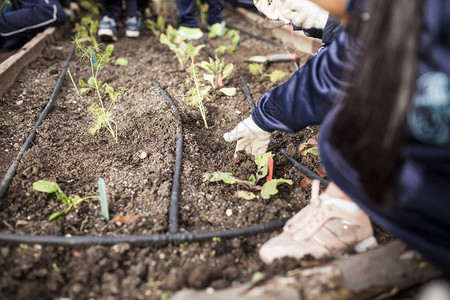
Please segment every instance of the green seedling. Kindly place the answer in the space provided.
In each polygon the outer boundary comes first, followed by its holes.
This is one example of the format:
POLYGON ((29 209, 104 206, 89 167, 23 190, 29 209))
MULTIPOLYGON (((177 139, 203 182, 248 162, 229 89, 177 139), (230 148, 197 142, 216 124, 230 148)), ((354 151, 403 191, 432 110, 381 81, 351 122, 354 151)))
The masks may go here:
POLYGON ((48 221, 52 221, 62 216, 68 212, 72 208, 81 204, 84 200, 92 198, 99 198, 99 196, 90 196, 82 198, 78 196, 71 196, 69 197, 64 193, 56 182, 40 180, 33 183, 33 188, 38 191, 52 194, 53 192, 57 197, 57 199, 65 203, 67 206, 66 210, 55 212, 49 217, 48 221))
POLYGON ((190 66, 190 76, 193 81, 195 86, 188 91, 187 101, 187 105, 193 106, 197 106, 201 114, 204 124, 205 128, 208 129, 208 126, 206 118, 206 113, 204 108, 203 101, 208 95, 211 89, 210 85, 206 87, 202 84, 201 84, 198 78, 198 70, 194 63, 194 57, 191 58, 192 62, 190 66))
POLYGON ((106 47, 104 51, 98 50, 97 52, 94 47, 80 41, 78 34, 74 39, 74 43, 76 46, 76 50, 79 55, 79 60, 88 60, 90 64, 91 75, 86 83, 81 77, 78 81, 79 89, 69 69, 68 73, 78 95, 80 95, 88 91, 93 90, 95 91, 100 105, 94 103, 89 106, 88 110, 95 118, 95 125, 88 130, 92 134, 98 133, 102 127, 106 127, 113 137, 116 143, 118 141, 117 126, 116 122, 112 119, 112 110, 113 104, 117 101, 118 97, 124 93, 127 89, 124 88, 116 90, 106 82, 102 84, 98 79, 99 71, 103 68, 110 62, 111 56, 114 50, 114 45, 111 44, 106 47), (110 100, 109 104, 106 104, 102 96, 102 89, 109 96, 110 100))
POLYGON ((272 83, 273 82, 274 83, 280 80, 285 77, 285 72, 284 72, 280 70, 274 70, 272 73, 268 74, 264 73, 264 64, 256 63, 253 63, 249 64, 249 70, 251 74, 257 77, 262 81, 265 77, 269 77, 272 83))
POLYGON ((146 22, 146 27, 151 30, 154 35, 156 36, 160 36, 161 33, 164 32, 166 20, 166 18, 160 15, 159 15, 156 20, 156 21, 149 19, 146 22))
POLYGON ((207 22, 209 7, 208 3, 204 2, 201 0, 196 0, 196 4, 199 9, 200 15, 200 21, 203 26, 207 26, 207 22))
POLYGON ((243 180, 234 176, 230 173, 223 172, 219 171, 210 173, 208 172, 204 174, 204 179, 213 182, 223 181, 228 184, 237 184, 249 191, 260 191, 262 199, 269 199, 273 195, 278 194, 277 186, 284 183, 291 185, 294 183, 290 180, 282 179, 272 179, 271 177, 273 170, 273 164, 270 163, 273 161, 273 156, 271 152, 255 155, 255 163, 257 166, 257 173, 250 175, 249 180, 243 180), (257 184, 262 178, 266 178, 266 182, 262 186, 257 184))
POLYGON ((233 70, 233 64, 227 64, 225 67, 225 62, 216 56, 215 59, 209 58, 209 62, 203 60, 200 65, 205 71, 209 73, 203 75, 204 79, 211 84, 213 89, 220 88, 221 92, 228 96, 236 96, 236 88, 224 88, 223 80, 231 74, 233 70))
POLYGON ((236 49, 240 47, 240 35, 238 31, 233 29, 229 30, 228 31, 224 37, 231 40, 231 45, 222 45, 215 49, 215 52, 221 53, 230 52, 228 53, 233 53, 236 49))

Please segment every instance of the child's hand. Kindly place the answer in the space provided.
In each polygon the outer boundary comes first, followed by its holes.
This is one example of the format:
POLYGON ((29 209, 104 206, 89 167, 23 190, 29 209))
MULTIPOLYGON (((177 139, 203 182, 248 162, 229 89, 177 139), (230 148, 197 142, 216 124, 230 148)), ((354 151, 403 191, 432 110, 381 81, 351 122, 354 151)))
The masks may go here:
POLYGON ((233 130, 229 132, 224 134, 224 139, 229 142, 237 141, 235 155, 236 157, 236 152, 243 150, 248 154, 262 154, 267 152, 267 148, 270 140, 271 133, 263 130, 257 126, 250 116, 244 120, 239 123, 233 130))

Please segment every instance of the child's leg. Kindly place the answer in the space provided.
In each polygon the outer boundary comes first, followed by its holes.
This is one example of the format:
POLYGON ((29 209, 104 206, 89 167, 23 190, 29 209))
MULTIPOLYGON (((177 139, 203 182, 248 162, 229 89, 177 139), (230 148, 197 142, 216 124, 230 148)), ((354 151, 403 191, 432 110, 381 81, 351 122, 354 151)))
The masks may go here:
POLYGON ((136 0, 127 0, 126 3, 126 7, 125 16, 126 18, 130 17, 134 17, 139 15, 138 5, 138 1, 136 0))
POLYGON ((177 7, 179 12, 178 17, 178 25, 193 28, 199 28, 199 26, 196 20, 196 5, 195 0, 177 0, 177 7))
POLYGON ((102 12, 102 16, 106 16, 110 18, 114 19, 115 22, 118 23, 122 7, 121 8, 122 1, 120 0, 106 0, 108 1, 104 1, 104 8, 102 12))
POLYGON ((209 6, 208 15, 208 24, 211 25, 218 23, 221 23, 223 19, 222 16, 223 4, 223 0, 207 0, 209 6))

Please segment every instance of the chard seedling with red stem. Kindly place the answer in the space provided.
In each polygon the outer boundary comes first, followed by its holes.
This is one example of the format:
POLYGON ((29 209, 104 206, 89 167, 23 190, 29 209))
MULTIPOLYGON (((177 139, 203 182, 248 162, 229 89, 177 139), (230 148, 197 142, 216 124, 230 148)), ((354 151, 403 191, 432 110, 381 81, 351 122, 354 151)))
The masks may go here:
POLYGON ((294 183, 290 180, 284 179, 272 179, 273 171, 273 156, 271 152, 268 153, 255 155, 255 162, 257 166, 257 170, 256 174, 251 174, 248 180, 243 180, 234 176, 230 173, 223 172, 219 171, 210 173, 208 172, 204 174, 204 179, 213 182, 222 181, 229 184, 237 184, 245 188, 248 191, 237 191, 235 196, 241 198, 248 200, 254 199, 256 197, 252 191, 260 191, 262 199, 268 199, 273 195, 277 194, 278 192, 277 186, 284 183, 291 185, 294 183), (257 184, 262 178, 266 178, 266 182, 262 186, 257 184))

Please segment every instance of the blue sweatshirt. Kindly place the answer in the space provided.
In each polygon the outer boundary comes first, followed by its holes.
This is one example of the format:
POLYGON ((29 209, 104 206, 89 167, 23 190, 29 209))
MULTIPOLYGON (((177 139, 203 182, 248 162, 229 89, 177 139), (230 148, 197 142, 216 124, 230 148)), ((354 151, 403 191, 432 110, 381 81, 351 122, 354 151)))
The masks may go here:
POLYGON ((322 124, 319 144, 321 160, 330 178, 362 208, 366 211, 375 222, 389 232, 420 252, 450 275, 450 193, 450 0, 428 0, 425 5, 418 57, 418 75, 415 94, 408 116, 408 128, 402 153, 404 162, 401 167, 400 184, 403 191, 394 207, 382 210, 373 208, 368 202, 358 181, 358 175, 347 163, 338 151, 330 143, 330 133, 336 116, 344 103, 337 101, 344 96, 343 90, 351 83, 342 80, 342 73, 356 69, 358 57, 358 45, 349 39, 346 32, 341 33, 327 48, 311 59, 286 82, 275 89, 264 94, 259 101, 257 107, 252 113, 252 118, 258 126, 267 131, 280 130, 290 132, 296 132, 310 125, 322 124))

